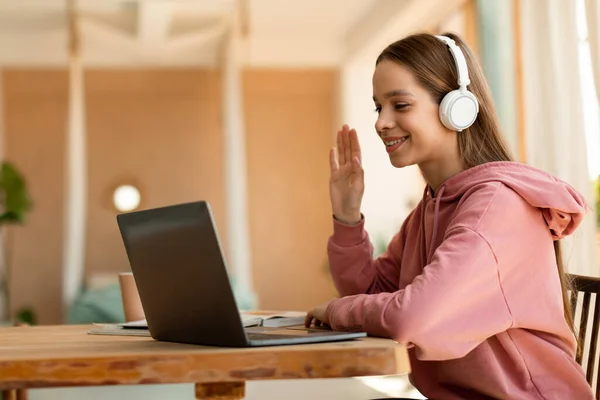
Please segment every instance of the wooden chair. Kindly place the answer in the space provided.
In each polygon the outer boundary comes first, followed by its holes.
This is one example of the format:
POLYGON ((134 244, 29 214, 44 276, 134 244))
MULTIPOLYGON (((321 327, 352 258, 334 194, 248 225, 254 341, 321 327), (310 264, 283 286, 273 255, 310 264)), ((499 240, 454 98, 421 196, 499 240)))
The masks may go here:
POLYGON ((589 277, 571 274, 566 275, 571 280, 572 290, 570 294, 571 307, 574 318, 576 318, 577 304, 580 293, 583 293, 583 302, 580 317, 576 319, 574 323, 579 337, 579 343, 577 351, 576 360, 583 367, 585 364, 586 375, 586 379, 595 391, 596 395, 596 399, 600 399, 600 366, 598 370, 594 389, 594 371, 596 362, 599 358, 597 351, 598 336, 600 325, 600 278, 589 277), (593 311, 591 330, 591 335, 588 335, 587 331, 589 323, 589 319, 591 311, 593 311), (594 306, 590 311, 590 305, 593 296, 594 306), (587 362, 583 364, 583 358, 587 353, 587 362), (589 343, 589 350, 585 347, 589 343))

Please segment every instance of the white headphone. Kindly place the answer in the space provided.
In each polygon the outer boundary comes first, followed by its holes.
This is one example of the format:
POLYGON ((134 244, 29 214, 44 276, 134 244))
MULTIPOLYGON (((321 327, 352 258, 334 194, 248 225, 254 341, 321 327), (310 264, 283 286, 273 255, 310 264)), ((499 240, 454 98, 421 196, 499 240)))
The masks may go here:
POLYGON ((446 94, 442 100, 439 107, 439 116, 443 125, 449 129, 455 130, 459 132, 471 126, 476 119, 479 109, 478 101, 474 94, 468 91, 467 87, 470 83, 466 61, 462 51, 451 38, 439 35, 436 37, 445 43, 448 47, 454 59, 458 73, 458 82, 459 88, 446 94))

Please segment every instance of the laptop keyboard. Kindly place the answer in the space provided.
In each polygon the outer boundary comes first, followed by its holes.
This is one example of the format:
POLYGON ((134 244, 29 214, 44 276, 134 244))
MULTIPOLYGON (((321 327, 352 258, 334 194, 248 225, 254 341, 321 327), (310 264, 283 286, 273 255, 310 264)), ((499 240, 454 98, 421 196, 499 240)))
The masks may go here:
POLYGON ((251 340, 263 340, 284 339, 303 337, 306 337, 306 335, 278 334, 260 333, 259 333, 248 333, 248 338, 251 340))

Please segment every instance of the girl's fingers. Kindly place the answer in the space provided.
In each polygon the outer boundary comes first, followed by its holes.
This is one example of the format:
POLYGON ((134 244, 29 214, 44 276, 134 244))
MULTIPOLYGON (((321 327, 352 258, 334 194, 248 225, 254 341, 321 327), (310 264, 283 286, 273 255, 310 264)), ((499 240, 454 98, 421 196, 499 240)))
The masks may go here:
POLYGON ((345 155, 343 137, 343 131, 338 131, 337 136, 337 145, 338 159, 339 165, 344 165, 346 161, 345 159, 345 155))
POLYGON ((351 131, 350 129, 350 142, 351 152, 352 158, 357 157, 360 163, 361 161, 362 163, 361 149, 356 130, 352 129, 351 131))
POLYGON ((350 163, 352 158, 352 151, 350 141, 349 127, 346 125, 343 126, 342 135, 342 141, 344 146, 343 149, 344 155, 344 159, 341 165, 343 165, 346 163, 350 163))
POLYGON ((339 166, 338 157, 338 153, 337 148, 333 147, 335 148, 330 149, 329 157, 330 165, 330 172, 333 173, 338 170, 339 166))
POLYGON ((312 322, 312 316, 309 314, 308 313, 305 319, 305 324, 304 322, 305 327, 309 328, 312 322))

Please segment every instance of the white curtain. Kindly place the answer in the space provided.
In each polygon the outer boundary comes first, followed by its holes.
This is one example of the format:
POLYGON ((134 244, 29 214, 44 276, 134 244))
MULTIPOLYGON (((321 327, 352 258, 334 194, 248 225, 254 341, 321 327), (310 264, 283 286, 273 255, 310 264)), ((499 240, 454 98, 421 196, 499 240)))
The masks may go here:
POLYGON ((590 49, 593 71, 594 79, 596 83, 595 86, 599 102, 600 100, 600 28, 598 25, 600 22, 600 0, 585 0, 588 36, 588 40, 590 45, 590 49))
POLYGON ((258 306, 254 291, 252 275, 252 256, 250 247, 249 216, 247 205, 247 168, 245 155, 246 139, 243 100, 243 81, 242 81, 244 45, 241 35, 240 17, 237 11, 233 17, 231 29, 227 34, 224 43, 222 66, 222 87, 223 91, 222 104, 222 119, 225 150, 224 154, 226 219, 227 223, 227 234, 229 249, 228 260, 234 276, 234 290, 239 308, 254 308, 258 306))
MULTIPOLYGON (((84 71, 76 37, 72 36, 69 61, 69 90, 68 121, 66 137, 65 182, 64 238, 63 259, 63 306, 65 314, 82 288, 84 271, 87 206, 87 154, 86 147, 84 71)), ((73 26, 70 35, 77 35, 76 31, 73 26)))
MULTIPOLYGON (((586 155, 586 142, 583 121, 582 96, 579 77, 578 42, 576 23, 576 0, 527 0, 521 2, 523 81, 525 112, 525 131, 527 146, 527 162, 532 165, 555 175, 571 184, 585 196, 591 206, 593 206, 593 196, 586 155)), ((595 216, 592 212, 587 215, 579 230, 570 238, 564 241, 564 255, 568 271, 585 275, 600 276, 600 267, 596 254, 596 235, 595 216)))

